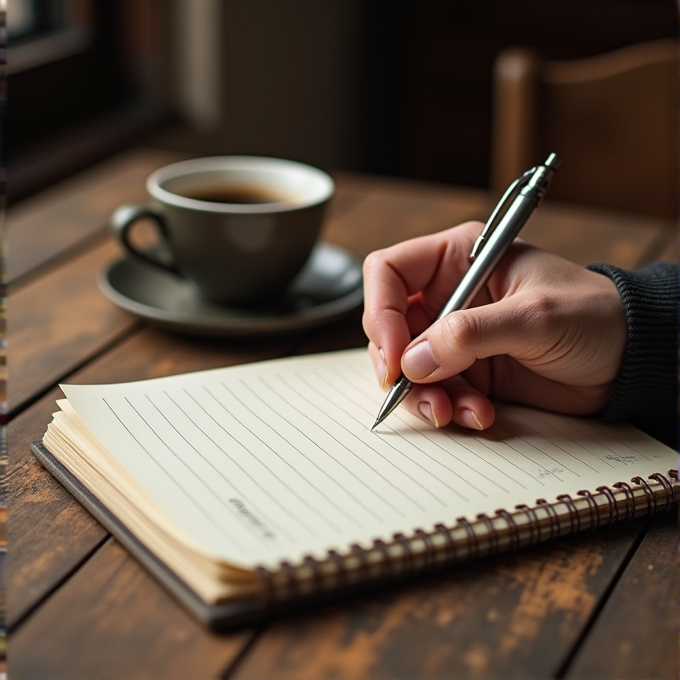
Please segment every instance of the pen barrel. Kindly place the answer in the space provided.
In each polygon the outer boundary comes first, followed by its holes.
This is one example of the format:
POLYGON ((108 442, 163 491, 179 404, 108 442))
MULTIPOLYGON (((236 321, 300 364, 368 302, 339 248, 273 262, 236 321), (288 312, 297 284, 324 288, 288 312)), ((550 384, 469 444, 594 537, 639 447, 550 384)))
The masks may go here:
POLYGON ((535 191, 521 193, 514 200, 496 227, 460 282, 456 290, 438 316, 437 320, 452 312, 468 308, 488 280, 491 274, 499 263, 513 241, 531 215, 540 200, 535 191))

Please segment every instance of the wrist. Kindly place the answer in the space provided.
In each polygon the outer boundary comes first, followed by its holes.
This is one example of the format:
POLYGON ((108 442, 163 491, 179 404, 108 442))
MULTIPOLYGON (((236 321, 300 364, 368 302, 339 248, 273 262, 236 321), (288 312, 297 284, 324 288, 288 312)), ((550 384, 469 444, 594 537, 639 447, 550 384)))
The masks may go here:
POLYGON ((610 399, 599 416, 607 422, 628 421, 667 441, 673 441, 677 435, 677 401, 678 379, 677 365, 678 309, 678 268, 666 263, 658 263, 639 271, 632 272, 604 264, 592 264, 587 269, 608 277, 616 287, 625 311, 627 335, 623 357, 610 399))

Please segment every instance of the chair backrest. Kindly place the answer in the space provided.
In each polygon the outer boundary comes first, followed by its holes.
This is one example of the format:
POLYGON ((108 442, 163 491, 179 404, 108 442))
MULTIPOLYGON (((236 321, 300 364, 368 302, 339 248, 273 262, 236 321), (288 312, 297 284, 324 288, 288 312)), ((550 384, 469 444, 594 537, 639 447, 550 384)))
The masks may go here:
POLYGON ((521 47, 509 48, 497 57, 494 69, 494 123, 491 166, 491 185, 499 191, 524 170, 540 162, 553 150, 564 159, 550 190, 551 198, 638 212, 678 220, 680 141, 678 41, 665 39, 635 45, 593 57, 571 61, 543 61, 535 52, 521 47))

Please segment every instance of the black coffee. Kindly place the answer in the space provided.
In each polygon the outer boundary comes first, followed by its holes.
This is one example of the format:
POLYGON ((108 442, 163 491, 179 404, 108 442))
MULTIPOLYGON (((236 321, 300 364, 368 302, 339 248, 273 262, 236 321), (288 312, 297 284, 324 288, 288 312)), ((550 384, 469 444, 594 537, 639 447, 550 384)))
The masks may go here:
POLYGON ((290 201, 291 197, 282 193, 278 193, 270 189, 257 186, 245 185, 217 185, 219 186, 202 187, 183 192, 186 197, 203 201, 222 203, 241 204, 260 204, 286 201, 290 201))

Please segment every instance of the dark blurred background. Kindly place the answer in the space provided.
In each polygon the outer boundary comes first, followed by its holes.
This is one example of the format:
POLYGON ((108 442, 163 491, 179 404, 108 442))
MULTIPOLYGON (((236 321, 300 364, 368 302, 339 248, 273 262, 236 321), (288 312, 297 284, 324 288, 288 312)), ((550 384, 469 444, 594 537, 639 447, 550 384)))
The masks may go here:
POLYGON ((9 33, 7 99, 5 126, 10 202, 15 202, 130 145, 141 144, 200 155, 247 153, 283 156, 334 169, 413 177, 479 187, 488 187, 492 120, 492 64, 501 50, 511 45, 527 45, 549 60, 584 57, 634 43, 678 34, 677 0, 238 0, 8 0, 7 26, 9 33))

